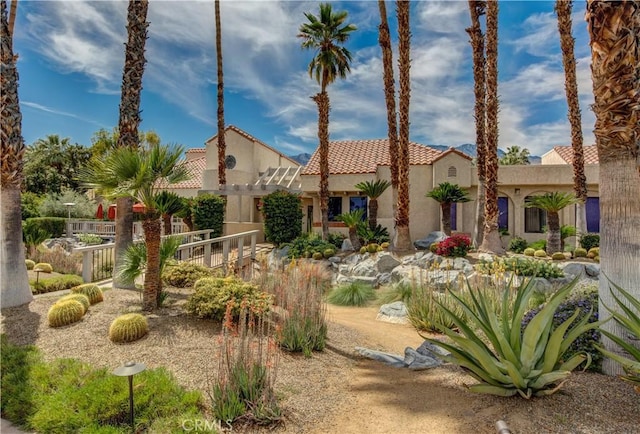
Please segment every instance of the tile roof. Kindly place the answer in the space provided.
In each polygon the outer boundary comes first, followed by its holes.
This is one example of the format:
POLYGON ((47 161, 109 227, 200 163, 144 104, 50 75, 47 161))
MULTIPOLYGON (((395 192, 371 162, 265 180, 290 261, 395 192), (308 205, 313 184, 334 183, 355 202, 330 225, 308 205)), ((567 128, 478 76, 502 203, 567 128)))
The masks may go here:
MULTIPOLYGON (((583 146, 584 157, 584 161, 585 165, 592 164, 598 164, 599 162, 597 149, 597 145, 591 145, 587 146, 583 146)), ((573 151, 571 146, 556 146, 552 149, 568 164, 572 164, 573 160, 573 151)))
POLYGON ((173 184, 164 186, 163 188, 168 190, 187 189, 202 189, 202 176, 206 166, 206 157, 202 157, 196 158, 182 162, 186 165, 191 177, 188 180, 173 184))
POLYGON ((200 158, 202 156, 206 153, 206 148, 190 148, 185 151, 185 156, 186 160, 191 160, 196 158, 200 158))
POLYGON ((445 156, 449 154, 456 154, 461 157, 468 160, 472 160, 474 159, 470 156, 452 147, 451 147, 445 151, 442 152, 437 156, 433 159, 431 163, 434 163, 439 160, 445 156))
MULTIPOLYGON (((333 141, 329 143, 329 174, 348 174, 375 173, 378 166, 390 166, 388 138, 367 140, 333 141)), ((410 165, 427 165, 432 163, 442 152, 414 142, 409 142, 409 153, 410 165)), ((320 173, 319 166, 319 153, 317 148, 301 175, 315 175, 320 173)))

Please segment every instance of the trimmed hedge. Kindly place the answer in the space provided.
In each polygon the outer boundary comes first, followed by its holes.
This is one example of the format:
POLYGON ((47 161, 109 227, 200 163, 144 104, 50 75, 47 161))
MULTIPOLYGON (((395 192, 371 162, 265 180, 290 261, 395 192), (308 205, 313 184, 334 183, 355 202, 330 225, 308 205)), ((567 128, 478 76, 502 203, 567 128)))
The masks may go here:
POLYGON ((26 224, 34 227, 39 228, 51 235, 52 238, 60 238, 65 233, 66 229, 66 219, 62 217, 34 217, 26 219, 26 224))
POLYGON ((35 294, 40 294, 62 290, 66 290, 84 283, 82 277, 74 275, 62 275, 43 279, 41 274, 41 277, 36 284, 36 280, 31 280, 30 283, 32 287, 32 292, 35 294))
POLYGON ((226 201, 223 197, 211 194, 204 194, 194 198, 194 204, 192 210, 192 217, 196 230, 212 229, 211 239, 222 235, 226 201))
POLYGON ((262 198, 263 205, 261 211, 264 217, 265 236, 266 240, 273 243, 278 247, 285 243, 289 243, 301 235, 302 231, 302 202, 299 196, 283 191, 276 191, 262 198))

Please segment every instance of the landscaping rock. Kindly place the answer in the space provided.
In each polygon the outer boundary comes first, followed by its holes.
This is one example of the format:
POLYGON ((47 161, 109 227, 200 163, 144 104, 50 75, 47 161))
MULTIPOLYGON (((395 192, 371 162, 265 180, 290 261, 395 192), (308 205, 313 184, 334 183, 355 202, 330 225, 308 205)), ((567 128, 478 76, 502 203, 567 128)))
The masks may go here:
POLYGON ((407 347, 405 351, 404 363, 406 367, 412 370, 424 370, 438 366, 442 364, 440 360, 434 357, 427 355, 422 354, 411 348, 407 347))
POLYGON ((340 285, 345 284, 349 284, 354 282, 354 278, 353 277, 341 274, 338 274, 335 279, 334 283, 340 285))
POLYGON ((494 258, 494 256, 490 254, 486 253, 479 253, 478 255, 478 259, 481 260, 489 262, 493 262, 494 258))
POLYGON ((359 283, 371 286, 371 287, 376 288, 378 287, 378 278, 375 276, 357 276, 355 275, 350 277, 351 278, 353 283, 359 283))
POLYGON ((544 293, 550 292, 553 289, 551 283, 546 279, 538 277, 533 277, 532 279, 531 277, 532 282, 531 284, 534 290, 534 291, 544 293))
POLYGON ((367 258, 367 259, 355 265, 350 273, 354 276, 362 276, 373 277, 377 275, 376 264, 372 258, 367 258))
POLYGON ((434 262, 440 258, 440 257, 431 252, 421 252, 419 253, 424 253, 418 258, 417 256, 415 262, 414 260, 414 265, 416 265, 424 269, 429 269, 434 262))
POLYGON ((350 274, 352 269, 353 269, 353 265, 349 264, 345 264, 343 259, 343 263, 339 264, 338 269, 339 273, 342 274, 346 275, 350 274))
POLYGON ((333 256, 328 258, 328 261, 333 264, 339 264, 342 260, 343 259, 337 256, 333 256))
POLYGON ((342 252, 346 252, 353 251, 354 249, 352 244, 349 238, 345 238, 342 243, 341 250, 342 252))
POLYGON ((378 275, 378 283, 381 285, 385 285, 391 283, 391 273, 382 273, 378 275))
POLYGON ((585 271, 587 275, 594 278, 598 278, 600 273, 600 265, 598 264, 588 264, 586 265, 585 266, 585 271))
POLYGON ((379 253, 376 264, 379 273, 388 273, 392 271, 397 266, 401 265, 401 262, 396 259, 392 254, 388 253, 379 253))
POLYGON ((586 273, 585 269, 585 265, 581 263, 572 262, 565 264, 562 268, 565 275, 569 275, 574 277, 579 276, 584 278, 586 273))
POLYGON ((456 290, 460 288, 462 280, 460 279, 461 275, 464 277, 464 275, 461 271, 457 270, 440 270, 442 271, 428 272, 428 281, 431 287, 441 291, 444 291, 448 289, 452 289, 456 290))
POLYGON ((428 234, 425 238, 418 240, 414 242, 414 246, 419 250, 428 250, 431 245, 435 242, 440 242, 447 238, 447 235, 443 232, 439 231, 435 231, 428 234))
POLYGON ((401 301, 397 301, 392 303, 382 305, 379 310, 376 320, 387 322, 396 323, 404 323, 408 322, 407 317, 408 312, 405 303, 401 301))
POLYGON ((392 270, 391 275, 391 282, 399 282, 405 278, 409 279, 411 281, 420 281, 425 278, 426 274, 425 270, 419 267, 411 265, 400 265, 392 270))
POLYGON ((430 342, 425 340, 416 351, 421 354, 432 357, 443 356, 448 356, 452 353, 430 342))

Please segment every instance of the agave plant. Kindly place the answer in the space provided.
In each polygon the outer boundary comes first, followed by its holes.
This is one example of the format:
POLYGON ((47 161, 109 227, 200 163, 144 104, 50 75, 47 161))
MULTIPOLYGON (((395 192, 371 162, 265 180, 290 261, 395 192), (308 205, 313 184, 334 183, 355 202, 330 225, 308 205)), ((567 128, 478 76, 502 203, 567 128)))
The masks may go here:
MULTIPOLYGON (((634 385, 635 390, 640 394, 640 350, 630 343, 615 335, 605 330, 601 330, 602 333, 617 344, 633 357, 633 360, 606 350, 601 347, 597 346, 598 350, 611 359, 621 364, 626 374, 620 378, 634 385)), ((621 311, 614 310, 605 305, 605 307, 613 316, 614 320, 618 323, 637 339, 640 339, 640 301, 620 287, 611 282, 611 285, 631 304, 628 307, 621 298, 616 295, 612 288, 612 295, 621 311), (630 306, 636 307, 635 308, 638 313, 634 312, 630 306)))
POLYGON ((579 311, 556 328, 552 329, 554 313, 559 305, 565 300, 577 280, 559 289, 522 331, 521 322, 535 288, 529 282, 520 287, 512 308, 508 307, 508 293, 504 293, 500 315, 489 306, 482 291, 475 293, 471 291, 469 300, 465 301, 451 291, 451 296, 455 298, 464 312, 469 324, 441 303, 442 308, 457 328, 458 332, 445 327, 440 328, 454 343, 450 344, 424 337, 429 341, 449 351, 451 355, 443 358, 453 363, 459 365, 480 382, 469 387, 469 391, 504 396, 511 396, 518 394, 527 399, 533 396, 549 395, 559 390, 573 369, 586 360, 590 365, 590 356, 586 354, 577 354, 567 360, 563 360, 563 355, 573 341, 586 331, 599 326, 603 321, 588 323, 590 315, 586 315, 573 326, 579 311), (475 330, 481 331, 484 339, 475 330))

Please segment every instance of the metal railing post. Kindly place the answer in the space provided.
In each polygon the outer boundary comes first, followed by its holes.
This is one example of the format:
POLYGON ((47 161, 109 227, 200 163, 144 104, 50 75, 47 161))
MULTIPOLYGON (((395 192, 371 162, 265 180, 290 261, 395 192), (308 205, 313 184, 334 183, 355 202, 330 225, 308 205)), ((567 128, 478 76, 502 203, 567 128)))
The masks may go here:
POLYGON ((244 259, 244 236, 238 238, 237 255, 237 264, 238 272, 241 273, 242 271, 244 259))

